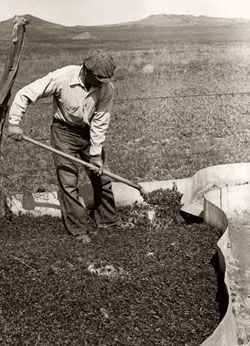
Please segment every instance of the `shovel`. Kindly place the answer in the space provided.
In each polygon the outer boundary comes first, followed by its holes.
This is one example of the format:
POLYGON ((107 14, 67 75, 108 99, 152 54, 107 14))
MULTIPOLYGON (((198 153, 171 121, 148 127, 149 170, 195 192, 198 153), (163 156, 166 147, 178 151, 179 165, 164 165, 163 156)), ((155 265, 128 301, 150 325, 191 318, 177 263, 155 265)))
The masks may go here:
MULTIPOLYGON (((54 148, 39 142, 26 136, 22 136, 23 140, 24 140, 54 153, 62 156, 73 161, 86 167, 87 168, 93 169, 97 172, 97 167, 87 162, 80 159, 74 157, 68 154, 58 150, 54 148)), ((143 197, 145 196, 145 192, 142 186, 134 182, 132 182, 120 176, 106 170, 103 170, 103 174, 112 178, 115 180, 125 184, 136 189, 140 192, 141 196, 143 197)))

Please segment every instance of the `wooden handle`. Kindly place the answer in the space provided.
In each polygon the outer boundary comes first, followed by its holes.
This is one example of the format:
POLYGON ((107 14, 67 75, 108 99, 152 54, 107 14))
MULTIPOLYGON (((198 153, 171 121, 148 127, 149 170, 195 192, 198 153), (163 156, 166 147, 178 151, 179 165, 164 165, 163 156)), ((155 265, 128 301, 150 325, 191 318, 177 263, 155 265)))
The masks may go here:
MULTIPOLYGON (((40 147, 69 159, 86 167, 92 169, 97 170, 97 167, 87 162, 80 159, 74 157, 68 154, 51 147, 45 144, 41 143, 26 136, 22 136, 24 140, 33 144, 40 147)), ((103 174, 108 176, 116 180, 134 188, 140 191, 140 193, 143 192, 143 187, 138 184, 130 181, 120 176, 106 170, 103 170, 103 174)))

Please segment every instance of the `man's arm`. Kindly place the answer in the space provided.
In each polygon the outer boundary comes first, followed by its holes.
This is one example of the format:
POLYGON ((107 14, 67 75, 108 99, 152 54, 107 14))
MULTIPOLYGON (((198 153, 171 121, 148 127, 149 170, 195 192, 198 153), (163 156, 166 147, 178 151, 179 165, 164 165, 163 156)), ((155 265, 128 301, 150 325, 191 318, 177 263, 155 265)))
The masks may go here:
POLYGON ((9 113, 9 117, 8 136, 13 139, 18 141, 23 139, 23 131, 20 124, 22 117, 30 103, 32 103, 36 101, 40 98, 49 96, 53 95, 56 91, 56 86, 54 82, 55 75, 57 71, 48 74, 44 77, 37 80, 24 87, 18 91, 11 106, 9 113))
POLYGON ((90 151, 90 163, 91 163, 99 167, 99 175, 101 175, 103 170, 102 150, 105 142, 106 132, 109 126, 110 116, 113 100, 114 92, 114 88, 112 83, 108 83, 103 85, 100 97, 100 101, 90 123, 90 144, 91 142, 90 151))
POLYGON ((103 146, 105 142, 105 138, 106 132, 109 126, 110 117, 114 94, 114 89, 113 84, 109 83, 103 86, 105 89, 103 93, 103 98, 101 94, 100 102, 99 102, 90 123, 90 143, 91 141, 90 154, 92 156, 101 155, 103 146))
POLYGON ((36 102, 40 98, 49 96, 53 95, 56 91, 56 86, 54 81, 55 73, 51 72, 46 76, 35 81, 24 87, 18 91, 14 99, 9 112, 9 125, 19 126, 21 121, 22 117, 30 103, 36 102))

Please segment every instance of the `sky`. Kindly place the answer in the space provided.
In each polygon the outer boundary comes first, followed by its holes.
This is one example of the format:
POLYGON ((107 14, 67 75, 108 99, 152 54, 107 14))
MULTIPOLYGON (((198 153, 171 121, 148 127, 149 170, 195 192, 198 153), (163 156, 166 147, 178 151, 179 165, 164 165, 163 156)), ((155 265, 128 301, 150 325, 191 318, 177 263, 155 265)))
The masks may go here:
POLYGON ((56 23, 69 26, 78 25, 95 25, 112 24, 133 21, 142 19, 152 14, 186 14, 198 16, 203 15, 215 17, 236 18, 243 18, 250 19, 250 0, 156 0, 0 0, 0 21, 12 18, 16 15, 30 14, 45 20, 56 23))

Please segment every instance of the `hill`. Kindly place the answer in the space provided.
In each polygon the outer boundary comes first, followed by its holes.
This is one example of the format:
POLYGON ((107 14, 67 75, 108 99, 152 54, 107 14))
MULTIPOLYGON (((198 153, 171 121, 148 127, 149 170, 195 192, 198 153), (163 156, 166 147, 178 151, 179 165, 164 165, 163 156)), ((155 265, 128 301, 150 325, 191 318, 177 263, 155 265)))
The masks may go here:
MULTIPOLYGON (((31 23, 28 25, 32 25, 32 27, 41 28, 46 30, 55 29, 62 29, 63 27, 63 25, 57 24, 43 20, 41 19, 28 14, 26 15, 22 15, 31 23)), ((14 16, 13 18, 3 21, 0 22, 0 29, 1 33, 9 31, 12 29, 14 20, 14 16)))
POLYGON ((151 15, 135 23, 138 25, 155 26, 184 26, 197 25, 208 26, 212 25, 213 26, 243 24, 250 24, 250 20, 242 18, 226 18, 216 17, 200 16, 186 15, 164 14, 157 15, 151 15))
MULTIPOLYGON (((22 16, 30 21, 27 27, 27 37, 32 40, 38 40, 38 41, 50 38, 64 39, 71 38, 76 35, 83 31, 85 27, 83 26, 78 28, 76 27, 68 27, 63 25, 50 22, 36 17, 28 14, 22 16)), ((2 40, 9 39, 12 30, 14 17, 13 18, 0 22, 0 34, 2 40)))
MULTIPOLYGON (((28 42, 58 43, 61 42, 76 41, 83 39, 87 39, 96 43, 94 45, 101 45, 102 42, 109 46, 121 48, 121 44, 125 44, 131 46, 137 46, 137 41, 144 45, 153 44, 164 44, 167 42, 171 42, 191 40, 195 42, 219 40, 242 40, 249 41, 250 20, 239 18, 221 18, 201 16, 165 14, 153 15, 138 21, 110 25, 92 26, 66 26, 49 22, 28 14, 23 16, 28 19, 30 23, 27 28, 26 36, 28 42)), ((0 33, 1 41, 9 40, 13 25, 13 18, 8 20, 0 22, 0 33)))

